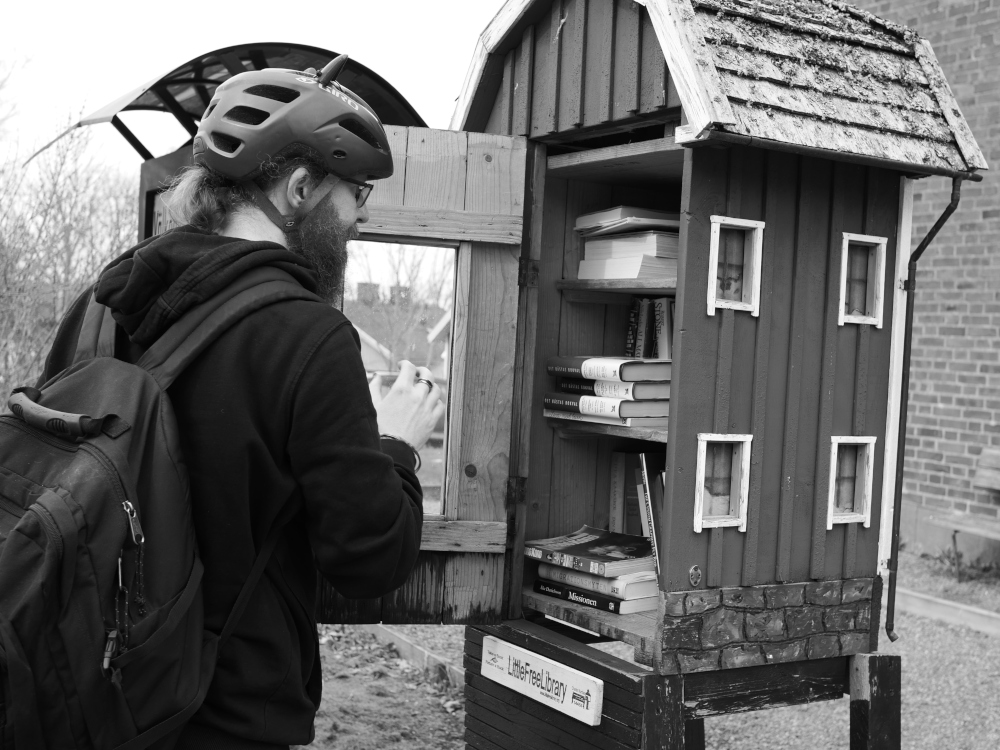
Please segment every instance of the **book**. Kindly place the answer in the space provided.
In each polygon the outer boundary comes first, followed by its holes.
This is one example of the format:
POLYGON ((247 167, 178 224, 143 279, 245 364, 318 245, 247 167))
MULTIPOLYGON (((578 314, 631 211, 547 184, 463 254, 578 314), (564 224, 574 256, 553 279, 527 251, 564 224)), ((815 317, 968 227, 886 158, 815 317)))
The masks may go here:
POLYGON ((629 400, 560 392, 549 392, 544 395, 543 403, 545 408, 578 413, 586 415, 624 418, 643 417, 668 417, 670 402, 666 400, 646 401, 629 400))
POLYGON ((616 533, 584 525, 575 532, 562 536, 525 542, 525 557, 609 578, 635 572, 655 570, 655 562, 648 538, 616 533))
POLYGON ((584 395, 633 400, 659 400, 670 399, 670 382, 642 382, 628 383, 616 381, 600 380, 590 380, 575 378, 560 378, 557 383, 560 390, 567 393, 578 393, 584 395))
POLYGON ((589 236, 584 239, 584 260, 607 260, 645 256, 676 259, 679 251, 679 236, 676 232, 646 231, 627 234, 617 234, 605 236, 589 236))
POLYGON ((654 219, 638 217, 627 217, 616 221, 612 221, 589 228, 576 230, 581 237, 588 237, 619 234, 638 231, 660 229, 670 229, 679 230, 680 224, 678 214, 667 214, 676 218, 669 219, 654 219))
POLYGON ((655 226, 679 228, 679 213, 674 213, 628 206, 619 206, 581 215, 575 221, 575 229, 582 234, 587 233, 610 233, 632 228, 643 228, 647 226, 655 226))
POLYGON ((625 356, 631 357, 635 355, 635 343, 638 327, 638 320, 641 302, 641 298, 632 297, 629 311, 628 326, 626 331, 625 356))
POLYGON ((626 418, 598 416, 554 409, 543 409, 543 417, 549 418, 625 427, 643 427, 653 429, 666 429, 669 424, 669 417, 638 417, 626 418))
POLYGON ((650 531, 649 518, 646 511, 645 489, 643 479, 641 464, 636 466, 633 472, 633 481, 636 487, 639 510, 640 532, 643 537, 650 538, 650 531))
MULTIPOLYGON (((631 535, 642 535, 640 504, 638 488, 634 481, 628 480, 625 486, 625 514, 624 533, 631 535)), ((626 477, 634 476, 635 467, 638 467, 638 456, 634 454, 627 454, 626 467, 625 465, 626 477)))
POLYGON ((625 533, 625 515, 626 458, 626 453, 614 452, 611 457, 609 484, 609 531, 616 533, 625 533))
POLYGON ((538 573, 541 578, 551 581, 559 582, 578 589, 589 591, 620 600, 627 600, 655 596, 659 590, 654 571, 644 571, 608 578, 545 563, 540 563, 538 573))
POLYGON ((676 280, 677 276, 677 259, 643 255, 638 257, 607 259, 609 260, 581 260, 578 269, 578 279, 582 280, 595 279, 653 279, 676 280))
POLYGON ((549 357, 546 363, 548 374, 556 376, 566 376, 594 380, 605 380, 625 382, 654 381, 669 381, 671 377, 672 363, 666 361, 649 359, 575 356, 577 357, 549 357))
POLYGON ((650 333, 651 304, 649 298, 641 298, 639 302, 639 309, 636 328, 636 334, 632 350, 626 351, 626 355, 640 358, 644 357, 649 348, 651 338, 650 333))
POLYGON ((650 299, 651 335, 652 345, 648 355, 651 359, 672 360, 672 331, 673 327, 672 308, 672 299, 665 297, 650 299))
POLYGON ((643 492, 640 498, 642 500, 640 512, 645 515, 651 547, 655 562, 655 571, 660 572, 660 563, 657 542, 657 531, 663 499, 663 470, 665 466, 665 455, 661 452, 639 454, 643 492))
POLYGON ((624 601, 588 591, 576 589, 561 583, 549 581, 540 578, 535 580, 534 587, 535 592, 561 599, 592 608, 610 612, 616 614, 631 614, 655 610, 658 606, 658 595, 624 601))

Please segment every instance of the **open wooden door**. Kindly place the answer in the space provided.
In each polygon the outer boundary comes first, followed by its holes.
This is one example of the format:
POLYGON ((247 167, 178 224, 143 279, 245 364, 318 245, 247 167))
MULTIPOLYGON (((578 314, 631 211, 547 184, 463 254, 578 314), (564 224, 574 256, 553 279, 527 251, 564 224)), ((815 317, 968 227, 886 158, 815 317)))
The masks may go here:
POLYGON ((419 564, 406 585, 382 599, 346 600, 323 582, 316 616, 325 623, 478 623, 498 621, 505 612, 505 568, 514 564, 514 519, 523 484, 515 478, 524 471, 517 421, 524 384, 517 337, 525 319, 528 247, 524 206, 530 205, 528 144, 525 138, 387 126, 396 168, 392 178, 378 182, 369 200, 370 220, 363 228, 362 239, 453 247, 457 252, 442 515, 425 517, 419 564))

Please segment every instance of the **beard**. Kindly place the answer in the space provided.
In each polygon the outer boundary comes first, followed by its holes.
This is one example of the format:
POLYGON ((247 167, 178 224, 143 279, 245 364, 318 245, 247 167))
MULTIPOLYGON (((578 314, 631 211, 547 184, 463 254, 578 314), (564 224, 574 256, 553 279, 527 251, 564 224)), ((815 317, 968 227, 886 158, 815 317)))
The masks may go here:
POLYGON ((348 257, 347 243, 358 236, 359 232, 355 224, 342 221, 330 201, 323 201, 297 227, 287 234, 288 249, 308 261, 315 268, 318 283, 316 294, 331 305, 342 299, 344 275, 348 257))

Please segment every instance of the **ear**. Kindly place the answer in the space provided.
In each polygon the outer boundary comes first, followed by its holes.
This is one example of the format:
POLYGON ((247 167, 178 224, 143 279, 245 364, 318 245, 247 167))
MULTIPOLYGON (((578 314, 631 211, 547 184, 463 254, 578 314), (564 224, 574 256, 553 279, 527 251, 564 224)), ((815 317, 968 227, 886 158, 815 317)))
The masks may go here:
POLYGON ((286 182, 279 186, 277 199, 283 199, 289 209, 288 213, 296 211, 309 196, 315 186, 308 169, 299 166, 290 174, 286 182))

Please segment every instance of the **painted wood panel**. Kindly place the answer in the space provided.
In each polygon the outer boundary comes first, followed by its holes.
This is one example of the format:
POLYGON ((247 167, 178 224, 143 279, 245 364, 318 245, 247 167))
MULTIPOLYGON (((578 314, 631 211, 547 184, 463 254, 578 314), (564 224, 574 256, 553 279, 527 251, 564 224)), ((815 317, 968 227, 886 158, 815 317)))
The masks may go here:
POLYGON ((531 124, 530 133, 532 138, 549 134, 557 130, 558 94, 560 59, 559 55, 561 31, 561 0, 554 0, 548 13, 535 25, 534 37, 535 47, 533 65, 531 124))

